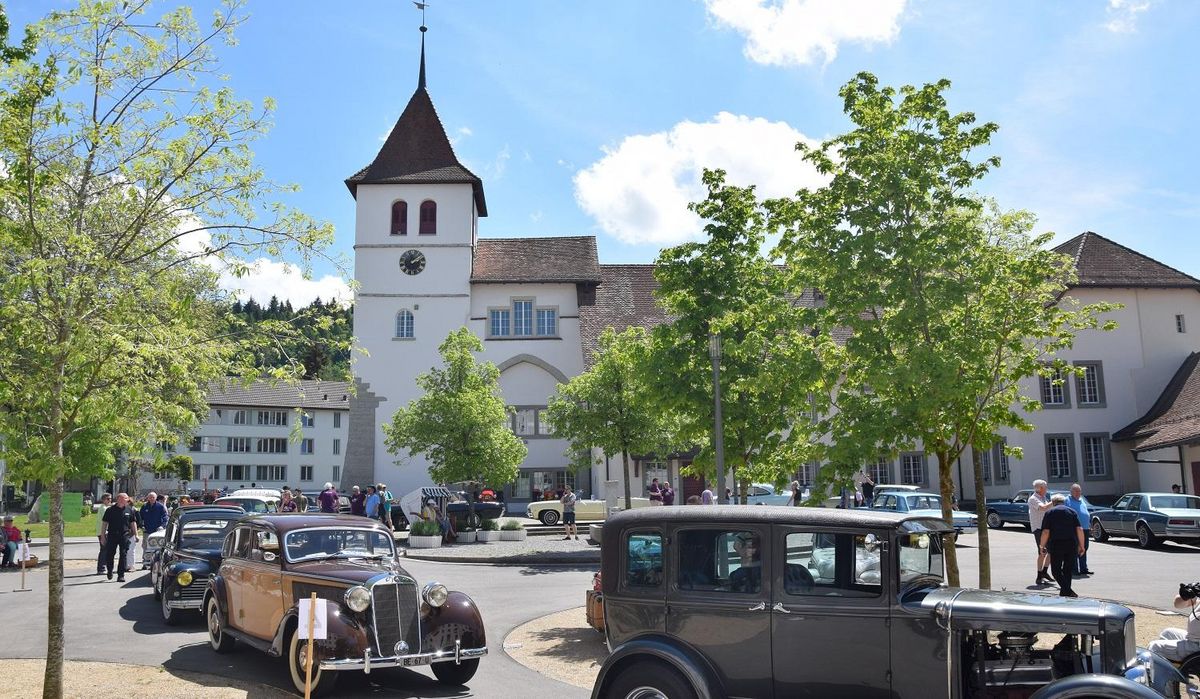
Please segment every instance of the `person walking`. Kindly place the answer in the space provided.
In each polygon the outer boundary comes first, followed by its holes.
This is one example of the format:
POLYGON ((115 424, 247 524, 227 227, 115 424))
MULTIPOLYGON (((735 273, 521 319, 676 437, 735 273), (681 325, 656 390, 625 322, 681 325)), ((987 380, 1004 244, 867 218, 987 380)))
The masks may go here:
POLYGON ((352 487, 352 493, 349 499, 350 505, 350 515, 366 516, 365 505, 366 495, 362 493, 360 487, 356 485, 352 487))
POLYGON ((1089 576, 1093 574, 1088 567, 1087 552, 1090 547, 1090 513, 1086 503, 1083 499, 1080 484, 1076 483, 1070 487, 1070 495, 1067 499, 1065 504, 1077 514, 1084 537, 1084 552, 1079 555, 1073 574, 1081 576, 1089 576))
POLYGON ((110 581, 113 577, 114 555, 120 554, 116 565, 118 582, 124 582, 124 576, 127 569, 126 561, 130 539, 136 537, 136 523, 133 509, 128 507, 130 500, 126 493, 118 493, 114 504, 105 511, 104 520, 106 527, 101 538, 104 547, 104 560, 106 576, 110 581))
POLYGON ((104 564, 105 550, 104 536, 106 525, 104 518, 105 513, 112 503, 112 495, 106 492, 102 494, 99 506, 97 510, 96 532, 99 548, 97 559, 97 565, 96 574, 99 575, 105 572, 104 564))
POLYGON ((1053 577, 1058 583, 1061 597, 1078 597, 1072 589, 1072 579, 1075 568, 1076 557, 1084 552, 1084 535, 1076 512, 1065 505, 1066 496, 1057 492, 1051 499, 1052 507, 1044 513, 1040 542, 1040 552, 1050 555, 1053 577))
POLYGON ((1037 576, 1035 582, 1035 586, 1054 581, 1047 569, 1049 562, 1049 557, 1044 551, 1041 544, 1041 532, 1045 513, 1053 506, 1047 496, 1048 483, 1044 480, 1038 479, 1033 482, 1034 491, 1027 500, 1030 527, 1035 539, 1035 544, 1038 548, 1037 565, 1037 576))
POLYGON ((563 521, 566 535, 562 540, 570 540, 573 536, 578 541, 575 509, 578 498, 573 491, 567 489, 562 496, 560 500, 563 510, 563 521))
POLYGON ((787 505, 790 506, 801 506, 803 501, 800 485, 798 481, 792 481, 790 488, 790 496, 787 505))
POLYGON ((148 494, 145 502, 140 510, 140 515, 142 530, 142 565, 143 569, 149 568, 150 562, 147 557, 149 535, 164 527, 168 518, 167 508, 159 501, 156 493, 152 491, 148 494))

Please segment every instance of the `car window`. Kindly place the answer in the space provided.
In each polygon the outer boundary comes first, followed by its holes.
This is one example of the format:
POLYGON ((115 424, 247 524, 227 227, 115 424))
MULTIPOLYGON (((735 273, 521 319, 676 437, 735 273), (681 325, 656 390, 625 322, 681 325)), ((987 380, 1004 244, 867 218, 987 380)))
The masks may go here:
POLYGON ((661 586, 663 577, 663 555, 661 533, 629 533, 626 539, 626 553, 625 576, 626 587, 656 588, 661 586))
POLYGON ((752 486, 749 493, 750 496, 760 496, 772 494, 768 490, 762 487, 758 486, 752 486))
POLYGON ((784 573, 784 589, 787 594, 801 596, 878 597, 882 592, 880 554, 882 547, 867 543, 866 535, 823 532, 790 532, 785 539, 786 561, 784 573))
POLYGON ((1142 511, 1142 503, 1143 499, 1142 496, 1133 496, 1130 500, 1127 509, 1131 511, 1142 511))
POLYGON ((276 561, 279 548, 279 540, 273 531, 255 529, 250 539, 250 548, 249 559, 253 561, 270 563, 276 561))
POLYGON ((1125 509, 1130 501, 1131 497, 1130 495, 1126 495, 1122 497, 1114 504, 1113 509, 1125 509))
POLYGON ((1033 490, 1021 490, 1013 499, 1013 503, 1027 503, 1028 499, 1032 494, 1033 490))
POLYGON ((250 553, 251 541, 251 531, 249 527, 242 526, 236 529, 232 535, 230 535, 226 545, 227 550, 226 557, 244 558, 248 558, 250 553))
POLYGON ((185 548, 196 548, 211 549, 218 548, 223 539, 228 528, 233 520, 223 519, 201 519, 188 521, 178 528, 180 535, 180 547, 185 548))
POLYGON ((1199 509, 1200 509, 1200 498, 1179 494, 1171 495, 1156 495, 1150 498, 1152 506, 1158 508, 1199 509))
POLYGON ((885 509, 893 510, 897 509, 897 498, 893 495, 887 495, 882 498, 882 503, 878 506, 885 509))
POLYGON ((762 589, 762 568, 763 564, 762 537, 753 531, 716 529, 681 530, 679 537, 679 555, 678 586, 680 590, 759 594, 762 589))

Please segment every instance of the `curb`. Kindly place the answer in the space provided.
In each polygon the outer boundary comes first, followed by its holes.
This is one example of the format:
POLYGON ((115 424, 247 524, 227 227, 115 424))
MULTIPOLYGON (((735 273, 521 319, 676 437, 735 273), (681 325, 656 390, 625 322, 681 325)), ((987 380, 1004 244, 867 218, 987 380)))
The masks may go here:
POLYGON ((595 548, 594 552, 588 551, 588 556, 581 556, 574 554, 547 553, 537 554, 520 554, 508 556, 492 556, 470 557, 449 556, 434 554, 424 554, 412 555, 406 552, 405 557, 415 560, 446 563, 486 564, 497 565, 600 565, 600 550, 595 548))

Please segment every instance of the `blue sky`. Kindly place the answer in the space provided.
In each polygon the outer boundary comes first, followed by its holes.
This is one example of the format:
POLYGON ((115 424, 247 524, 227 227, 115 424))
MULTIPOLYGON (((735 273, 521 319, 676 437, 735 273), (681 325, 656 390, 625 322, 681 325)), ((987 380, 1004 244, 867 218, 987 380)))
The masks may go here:
MULTIPOLYGON (((431 0, 427 53, 429 90, 461 160, 483 178, 490 216, 481 222, 482 236, 598 235, 601 262, 651 262, 662 246, 694 236, 700 227, 683 206, 698 195, 700 167, 724 166, 740 184, 755 183, 766 194, 783 194, 818 181, 790 150, 797 139, 819 140, 847 129, 836 90, 858 71, 869 70, 891 85, 952 80, 951 105, 1001 125, 991 149, 1003 162, 981 187, 1007 208, 1029 208, 1062 240, 1086 229, 1095 231, 1200 277, 1198 150, 1195 128, 1197 56, 1192 46, 1200 18, 1200 3, 1156 0, 997 1, 885 0, 524 0, 431 0)), ((257 1, 237 47, 222 48, 223 68, 240 97, 278 99, 277 126, 255 149, 270 176, 302 186, 292 203, 337 227, 336 252, 352 255, 354 207, 342 180, 371 160, 416 86, 420 14, 407 0, 257 1)), ((269 265, 247 283, 260 297, 269 288, 301 302, 339 287, 329 266, 318 266, 315 283, 278 275, 279 265, 269 265)), ((16 28, 65 1, 6 0, 16 28)), ((197 2, 197 16, 206 16, 209 4, 197 2)))

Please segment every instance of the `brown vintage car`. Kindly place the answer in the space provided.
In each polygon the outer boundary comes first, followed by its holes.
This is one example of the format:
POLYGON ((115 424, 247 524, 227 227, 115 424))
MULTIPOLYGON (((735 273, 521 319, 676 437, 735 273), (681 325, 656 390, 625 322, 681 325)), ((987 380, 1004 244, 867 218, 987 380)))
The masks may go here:
POLYGON ((476 673, 480 657, 488 654, 481 612, 468 596, 432 581, 423 587, 400 566, 391 534, 380 522, 356 516, 327 514, 262 514, 242 517, 225 537, 221 567, 209 582, 203 605, 211 645, 217 653, 230 652, 238 641, 277 657, 285 655, 296 690, 304 692, 306 642, 298 639, 298 600, 314 594, 327 601, 326 623, 327 639, 314 641, 313 694, 330 693, 340 672, 429 665, 437 679, 446 684, 463 685, 476 673))

